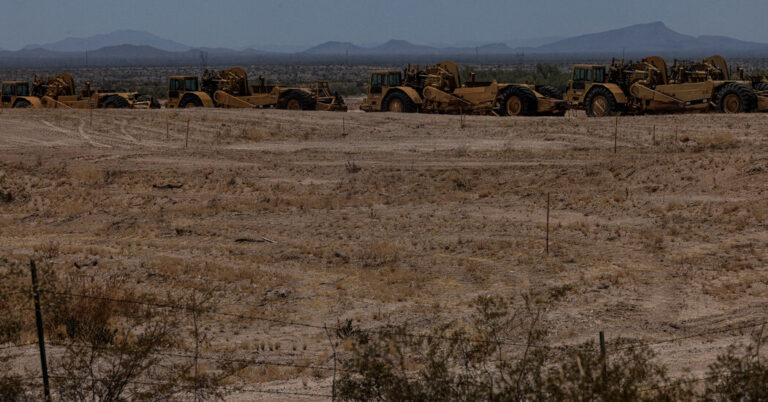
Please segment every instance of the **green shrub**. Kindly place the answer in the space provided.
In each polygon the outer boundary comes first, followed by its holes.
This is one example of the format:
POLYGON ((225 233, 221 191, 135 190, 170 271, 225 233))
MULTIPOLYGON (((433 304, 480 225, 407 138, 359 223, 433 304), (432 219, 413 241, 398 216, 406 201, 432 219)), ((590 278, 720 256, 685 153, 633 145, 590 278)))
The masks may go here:
POLYGON ((567 83, 570 78, 570 74, 559 69, 556 65, 548 64, 537 64, 533 71, 527 71, 520 69, 491 69, 477 70, 471 67, 466 67, 461 71, 462 81, 467 82, 470 78, 470 74, 475 73, 477 81, 491 81, 495 80, 500 83, 507 83, 530 84, 552 86, 557 88, 563 90, 567 87, 567 83))

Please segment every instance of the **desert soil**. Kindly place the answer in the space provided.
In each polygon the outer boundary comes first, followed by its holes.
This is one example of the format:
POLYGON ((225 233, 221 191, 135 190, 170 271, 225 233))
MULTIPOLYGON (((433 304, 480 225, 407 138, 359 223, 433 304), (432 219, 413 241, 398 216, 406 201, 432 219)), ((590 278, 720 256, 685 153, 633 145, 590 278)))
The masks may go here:
MULTIPOLYGON (((652 346, 677 374, 688 368, 698 376, 729 343, 745 342, 766 318, 768 273, 765 269, 768 159, 768 115, 676 115, 589 119, 579 112, 566 117, 504 118, 499 117, 231 110, 118 111, 1 110, 0 115, 0 188, 14 197, 0 201, 0 255, 21 259, 45 247, 58 249, 51 262, 56 270, 100 279, 120 275, 123 292, 183 292, 201 283, 223 289, 217 310, 278 321, 210 317, 205 325, 215 335, 207 354, 224 350, 273 362, 331 367, 331 353, 323 325, 334 328, 350 319, 362 329, 407 323, 415 333, 467 315, 471 299, 482 294, 521 295, 527 292, 558 293, 564 297, 548 313, 549 342, 566 345, 594 338, 603 330, 609 340, 627 336, 652 342, 684 338, 652 346), (547 194, 551 199, 549 255, 545 253, 547 194), (75 268, 95 260, 99 264, 75 268)), ((254 389, 329 395, 331 371, 269 365, 252 369, 247 380, 254 389)), ((294 400, 300 396, 243 392, 232 400, 294 400)), ((30 360, 36 362, 35 346, 29 346, 30 360)))

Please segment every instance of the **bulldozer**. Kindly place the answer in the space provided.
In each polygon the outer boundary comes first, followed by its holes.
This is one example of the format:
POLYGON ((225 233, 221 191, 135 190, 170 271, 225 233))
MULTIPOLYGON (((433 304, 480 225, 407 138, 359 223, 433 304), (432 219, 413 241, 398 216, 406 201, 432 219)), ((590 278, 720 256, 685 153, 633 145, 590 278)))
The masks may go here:
POLYGON ((328 83, 324 81, 317 81, 314 88, 282 88, 276 85, 267 85, 264 76, 259 77, 260 85, 249 85, 247 74, 243 68, 233 68, 217 72, 206 70, 200 81, 194 76, 175 76, 169 77, 169 87, 167 107, 172 108, 203 107, 244 108, 270 108, 275 107, 280 109, 299 110, 346 111, 347 107, 342 97, 330 91, 328 83))
POLYGON ((447 61, 423 69, 409 64, 403 71, 379 70, 371 72, 366 97, 361 105, 360 109, 367 112, 442 113, 453 114, 475 114, 508 116, 531 115, 563 115, 567 109, 567 102, 557 98, 557 90, 549 87, 539 88, 534 85, 516 84, 500 84, 496 82, 477 82, 473 74, 469 82, 462 84, 458 66, 453 62, 447 61))
POLYGON ((29 82, 23 81, 3 81, 0 85, 0 108, 40 108, 43 106, 39 98, 31 95, 29 82))
POLYGON ((589 117, 601 117, 614 115, 618 113, 633 114, 681 112, 703 112, 709 109, 716 83, 710 79, 695 82, 677 83, 669 77, 666 63, 661 57, 656 56, 646 58, 638 62, 628 62, 612 60, 610 66, 580 64, 574 65, 565 98, 575 108, 585 110, 589 117))
POLYGON ((73 78, 70 74, 64 73, 51 78, 36 76, 32 86, 32 95, 46 108, 84 109, 107 108, 159 108, 159 104, 153 97, 133 92, 122 92, 107 90, 92 90, 90 82, 86 82, 83 90, 77 93, 73 78))
POLYGON ((715 55, 696 63, 675 60, 671 68, 670 79, 676 83, 689 83, 704 82, 710 80, 714 83, 713 93, 711 97, 711 106, 720 113, 745 113, 755 111, 768 111, 768 83, 760 82, 754 82, 745 76, 745 70, 739 67, 735 75, 731 74, 726 61, 722 56, 715 55))

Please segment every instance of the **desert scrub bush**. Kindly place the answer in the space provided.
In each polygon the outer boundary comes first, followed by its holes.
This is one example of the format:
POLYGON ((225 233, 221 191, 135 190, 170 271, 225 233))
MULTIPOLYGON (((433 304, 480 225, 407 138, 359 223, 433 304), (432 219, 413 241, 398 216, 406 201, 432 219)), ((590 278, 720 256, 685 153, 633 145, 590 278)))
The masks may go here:
POLYGON ((158 309, 153 306, 133 303, 128 304, 129 310, 119 308, 120 303, 99 299, 82 302, 75 309, 79 312, 68 316, 66 340, 53 343, 59 353, 52 363, 52 374, 54 389, 64 400, 81 401, 165 400, 188 399, 192 393, 195 400, 222 400, 235 388, 227 389, 223 386, 234 375, 247 366, 247 362, 233 360, 231 356, 207 360, 203 368, 199 363, 200 348, 209 347, 212 339, 201 323, 200 315, 212 309, 215 288, 200 294, 196 290, 191 296, 180 298, 178 305, 191 314, 179 314, 179 309, 158 309), (184 354, 185 341, 191 338, 195 354, 184 354), (186 329, 190 326, 188 320, 192 323, 189 335, 186 329), (90 303, 90 308, 82 306, 90 303))
MULTIPOLYGON (((503 356, 502 341, 508 337, 523 334, 531 345, 539 340, 542 333, 537 327, 543 310, 528 302, 524 311, 511 313, 509 300, 499 297, 479 297, 474 302, 475 313, 468 330, 455 323, 441 326, 424 336, 413 336, 405 326, 390 328, 377 333, 361 332, 352 337, 351 357, 343 362, 344 371, 339 382, 339 394, 343 400, 367 401, 372 400, 397 401, 446 400, 486 400, 496 395, 495 381, 513 381, 517 376, 509 377, 511 367, 500 366, 499 372, 492 361, 496 355, 503 356)), ((512 364, 517 367, 525 366, 524 359, 512 364)))
POLYGON ((698 136, 694 138, 695 142, 694 151, 699 152, 707 150, 726 150, 736 148, 740 145, 740 141, 731 133, 721 133, 710 136, 698 136))
POLYGON ((357 334, 349 346, 351 354, 343 363, 343 370, 338 389, 341 400, 360 401, 541 401, 548 400, 587 401, 634 401, 691 400, 695 394, 685 381, 670 380, 663 365, 654 362, 655 354, 647 347, 619 340, 605 364, 599 348, 593 341, 574 346, 555 348, 545 344, 545 314, 553 299, 537 299, 527 295, 519 307, 502 297, 479 297, 473 303, 474 311, 467 325, 446 324, 423 336, 412 335, 404 325, 376 333, 364 332, 357 334), (518 344, 509 339, 521 339, 518 344))
MULTIPOLYGON (((124 288, 125 278, 118 276, 85 279, 79 274, 68 275, 61 267, 54 271, 51 263, 44 261, 37 263, 46 340, 50 348, 49 362, 52 390, 63 401, 103 401, 191 399, 193 393, 196 400, 221 400, 238 387, 224 386, 249 363, 225 354, 207 357, 204 365, 200 364, 200 349, 211 347, 210 327, 201 322, 202 314, 213 310, 217 289, 212 287, 194 288, 191 296, 169 294, 167 301, 124 288)), ((17 261, 0 259, 0 304, 7 305, 8 295, 18 293, 31 294, 20 279, 29 277, 28 266, 17 261), (6 292, 12 285, 22 292, 6 292)), ((26 385, 17 377, 0 369, 0 400, 22 400, 26 385)), ((31 333, 34 329, 17 325, 15 320, 2 320, 3 338, 0 343, 15 342, 24 332, 31 333)), ((0 354, 0 366, 10 359, 7 354, 0 354)))
MULTIPOLYGON (((28 386, 19 375, 11 374, 5 372, 0 374, 0 401, 19 402, 33 401, 38 400, 29 392, 29 388, 28 386)), ((9 363, 7 358, 0 358, 0 365, 5 365, 9 363)))
POLYGON ((557 65, 550 64, 538 63, 532 71, 524 70, 519 68, 511 69, 504 69, 498 68, 478 70, 468 66, 462 69, 461 74, 463 81, 469 81, 471 73, 475 73, 477 81, 491 81, 495 80, 500 83, 534 83, 540 85, 544 85, 553 86, 564 90, 571 75, 567 72, 560 70, 557 65))
POLYGON ((359 258, 360 262, 363 267, 378 267, 390 265, 397 263, 399 259, 399 252, 396 245, 387 241, 371 241, 364 245, 359 252, 359 258))
POLYGON ((704 400, 711 401, 763 401, 768 400, 768 366, 760 359, 759 352, 760 345, 766 338, 754 337, 754 342, 747 346, 742 353, 738 353, 738 347, 731 345, 726 352, 718 356, 716 362, 709 366, 704 400))

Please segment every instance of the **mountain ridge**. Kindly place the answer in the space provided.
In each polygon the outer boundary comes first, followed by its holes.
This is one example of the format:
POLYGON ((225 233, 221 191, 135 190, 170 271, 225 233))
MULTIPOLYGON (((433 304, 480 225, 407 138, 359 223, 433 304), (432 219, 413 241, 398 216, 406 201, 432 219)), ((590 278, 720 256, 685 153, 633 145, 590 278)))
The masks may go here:
POLYGON ((32 44, 24 46, 21 50, 30 50, 38 48, 60 52, 81 52, 95 50, 105 47, 112 47, 126 44, 138 46, 149 46, 160 50, 181 52, 191 49, 191 47, 181 43, 166 39, 145 31, 133 30, 118 30, 104 34, 99 34, 86 37, 69 37, 55 42, 43 44, 32 44))
POLYGON ((712 35, 694 36, 679 33, 669 28, 662 22, 655 22, 647 24, 639 24, 597 33, 587 34, 565 39, 531 49, 535 53, 610 52, 629 50, 633 52, 685 51, 703 51, 708 50, 717 51, 719 47, 728 50, 768 50, 768 44, 738 40, 730 37, 712 35))
POLYGON ((617 55, 621 54, 642 55, 654 54, 677 57, 696 55, 722 54, 728 56, 735 54, 768 57, 768 44, 741 40, 719 35, 692 36, 676 32, 662 22, 652 22, 561 39, 541 46, 513 47, 507 41, 475 46, 437 46, 414 43, 401 39, 393 39, 378 45, 359 46, 351 42, 330 41, 311 47, 299 52, 287 53, 248 48, 236 50, 223 47, 193 47, 166 39, 141 31, 123 30, 85 38, 69 38, 46 45, 29 45, 18 51, 0 50, 0 57, 11 61, 0 60, 0 64, 46 63, 53 64, 57 62, 78 63, 92 61, 130 63, 152 61, 160 64, 164 60, 171 63, 199 63, 210 58, 218 62, 256 62, 260 56, 265 60, 335 62, 343 59, 366 60, 366 59, 407 61, 418 59, 454 58, 458 61, 501 60, 516 60, 525 55, 544 57, 575 57, 617 55), (86 57, 82 49, 97 43, 110 43, 98 48, 88 49, 86 57), (134 43, 117 43, 126 40, 134 43))

